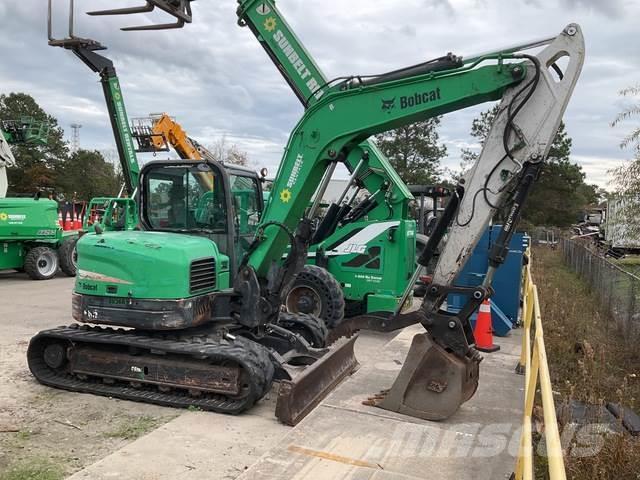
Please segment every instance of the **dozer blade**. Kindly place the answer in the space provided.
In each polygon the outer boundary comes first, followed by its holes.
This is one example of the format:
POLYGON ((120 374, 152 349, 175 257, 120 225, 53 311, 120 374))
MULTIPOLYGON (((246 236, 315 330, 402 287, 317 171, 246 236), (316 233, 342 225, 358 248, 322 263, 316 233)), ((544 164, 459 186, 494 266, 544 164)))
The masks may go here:
POLYGON ((479 362, 468 358, 462 359, 448 352, 434 342, 427 333, 415 335, 403 366, 391 389, 370 399, 366 404, 376 406, 387 410, 428 420, 445 420, 456 412, 462 404, 472 397, 478 387, 479 362))
POLYGON ((280 381, 278 396, 275 413, 277 418, 283 423, 293 426, 297 424, 317 406, 342 380, 356 371, 359 365, 354 352, 354 345, 358 335, 356 335, 348 339, 344 338, 337 341, 331 346, 329 352, 310 366, 302 367, 286 367, 292 379, 280 381))

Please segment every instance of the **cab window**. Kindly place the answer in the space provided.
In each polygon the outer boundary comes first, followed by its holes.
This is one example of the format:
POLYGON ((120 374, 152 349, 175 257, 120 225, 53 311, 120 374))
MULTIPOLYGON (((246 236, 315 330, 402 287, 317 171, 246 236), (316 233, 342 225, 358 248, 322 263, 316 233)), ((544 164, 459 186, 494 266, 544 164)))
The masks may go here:
POLYGON ((209 166, 205 164, 199 164, 195 166, 161 166, 149 172, 146 177, 145 215, 150 227, 155 230, 183 231, 196 230, 213 231, 217 233, 224 233, 227 229, 227 218, 223 190, 220 177, 216 176, 209 166))
POLYGON ((261 204, 259 201, 260 190, 256 178, 242 175, 230 174, 229 176, 231 193, 234 204, 235 217, 234 221, 240 235, 254 235, 261 218, 261 204))

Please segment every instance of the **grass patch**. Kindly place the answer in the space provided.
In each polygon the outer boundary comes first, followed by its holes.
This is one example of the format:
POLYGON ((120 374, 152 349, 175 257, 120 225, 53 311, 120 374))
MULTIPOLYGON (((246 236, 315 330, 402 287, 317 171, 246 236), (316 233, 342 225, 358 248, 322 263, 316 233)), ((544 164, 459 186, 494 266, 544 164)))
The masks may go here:
POLYGON ((62 480, 64 477, 64 471, 61 466, 49 460, 36 458, 23 461, 10 467, 7 471, 0 473, 0 480, 62 480))
POLYGON ((20 441, 26 441, 30 439, 32 434, 31 433, 30 431, 24 430, 20 430, 20 431, 16 433, 16 439, 20 441))
POLYGON ((627 256, 617 260, 614 260, 614 263, 616 263, 621 266, 627 265, 640 267, 640 256, 627 256))
MULTIPOLYGON (((581 278, 563 264, 561 252, 541 247, 534 250, 533 270, 534 280, 538 288, 546 347, 553 388, 559 392, 564 401, 577 400, 592 404, 603 404, 607 402, 617 402, 638 411, 640 407, 640 351, 624 339, 617 329, 615 322, 601 306, 598 298, 581 278)), ((611 479, 638 480, 640 469, 640 443, 626 435, 607 436, 600 453, 581 458, 569 455, 565 457, 568 478, 577 480, 590 479, 611 479)))
POLYGON ((105 433, 105 436, 109 438, 117 438, 129 440, 136 439, 151 431, 163 423, 160 419, 150 416, 141 416, 137 417, 125 418, 120 425, 115 429, 105 433))
POLYGON ((636 410, 640 407, 640 353, 635 346, 628 345, 617 330, 615 321, 602 308, 596 295, 591 292, 587 284, 567 267, 563 263, 560 252, 543 248, 535 249, 533 269, 534 280, 538 288, 545 335, 545 342, 550 361, 550 368, 554 388, 566 397, 591 403, 610 401, 620 402, 636 410))

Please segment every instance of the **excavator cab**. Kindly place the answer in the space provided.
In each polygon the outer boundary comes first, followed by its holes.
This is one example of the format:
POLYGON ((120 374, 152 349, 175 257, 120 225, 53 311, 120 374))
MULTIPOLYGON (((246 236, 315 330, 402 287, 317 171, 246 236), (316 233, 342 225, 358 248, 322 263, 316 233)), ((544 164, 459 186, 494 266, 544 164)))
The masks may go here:
POLYGON ((224 169, 209 162, 163 162, 153 162, 143 170, 140 197, 140 217, 142 229, 150 231, 182 233, 207 236, 217 244, 222 252, 229 253, 229 248, 234 242, 233 238, 232 207, 225 185, 228 181, 224 173, 224 169))

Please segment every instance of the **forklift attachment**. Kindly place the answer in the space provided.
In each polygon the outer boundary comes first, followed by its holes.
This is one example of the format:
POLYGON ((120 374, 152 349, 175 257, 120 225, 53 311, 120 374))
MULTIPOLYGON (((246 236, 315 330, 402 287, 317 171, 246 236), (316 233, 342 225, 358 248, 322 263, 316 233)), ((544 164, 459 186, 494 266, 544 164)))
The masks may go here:
POLYGON ((463 359, 448 352, 433 341, 428 333, 414 336, 409 352, 400 372, 391 389, 374 396, 364 404, 427 420, 437 421, 446 419, 455 413, 463 403, 472 397, 478 387, 479 363, 467 358, 463 359))
POLYGON ((281 380, 280 383, 275 413, 277 418, 283 423, 292 426, 296 425, 318 405, 342 380, 356 371, 359 365, 354 352, 354 345, 358 335, 354 335, 350 339, 343 338, 335 342, 330 348, 329 352, 310 366, 285 366, 292 380, 281 380))
POLYGON ((132 119, 132 123, 130 127, 131 133, 137 144, 136 152, 141 153, 151 153, 166 152, 170 151, 168 139, 161 133, 154 132, 154 123, 157 118, 152 116, 147 118, 138 118, 132 119))
POLYGON ((113 15, 126 15, 152 12, 157 7, 176 19, 176 23, 155 24, 120 28, 123 31, 134 31, 157 30, 181 28, 187 23, 192 23, 191 2, 195 0, 147 0, 145 5, 134 7, 104 10, 87 12, 88 15, 96 16, 113 15))

